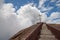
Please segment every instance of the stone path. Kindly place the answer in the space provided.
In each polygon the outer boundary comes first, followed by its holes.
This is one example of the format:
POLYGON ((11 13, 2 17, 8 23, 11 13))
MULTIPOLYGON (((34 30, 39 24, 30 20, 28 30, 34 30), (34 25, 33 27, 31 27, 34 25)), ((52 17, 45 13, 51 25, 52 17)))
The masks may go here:
POLYGON ((40 37, 39 40, 59 40, 57 39, 56 39, 54 35, 52 34, 50 30, 49 31, 46 25, 47 24, 43 24, 40 37))

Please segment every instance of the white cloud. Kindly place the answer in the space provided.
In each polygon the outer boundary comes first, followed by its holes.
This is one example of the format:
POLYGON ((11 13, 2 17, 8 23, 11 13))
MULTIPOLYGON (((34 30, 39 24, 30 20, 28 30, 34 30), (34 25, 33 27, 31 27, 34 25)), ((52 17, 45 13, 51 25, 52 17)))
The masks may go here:
POLYGON ((26 5, 21 7, 17 12, 19 15, 23 15, 25 17, 23 18, 28 18, 34 23, 38 22, 36 21, 40 19, 38 18, 40 14, 40 11, 35 7, 33 7, 29 4, 26 5))
POLYGON ((17 26, 18 26, 18 23, 17 18, 15 13, 15 9, 14 9, 12 4, 10 3, 8 4, 4 4, 2 8, 0 10, 0 33, 1 31, 0 35, 0 39, 3 40, 7 40, 11 35, 12 33, 12 36, 15 32, 15 31, 19 30, 17 26), (16 29, 18 30, 15 30, 16 29))
POLYGON ((10 3, 8 4, 4 4, 2 8, 1 9, 2 14, 3 12, 2 16, 3 14, 3 17, 7 17, 13 14, 15 14, 15 8, 12 7, 14 6, 10 3))
POLYGON ((51 2, 55 2, 57 0, 51 0, 51 2))
POLYGON ((59 22, 60 19, 56 19, 56 18, 60 18, 60 12, 53 12, 50 17, 49 16, 46 23, 50 23, 53 24, 51 23, 56 24, 60 24, 60 20, 59 22), (57 20, 54 20, 55 19, 57 20))
POLYGON ((59 0, 55 3, 60 3, 60 0, 59 0))
POLYGON ((47 15, 44 13, 42 13, 41 16, 41 22, 46 22, 47 20, 47 15))
POLYGON ((56 24, 60 24, 60 19, 56 20, 55 21, 56 24))
MULTIPOLYGON (((40 0, 39 3, 38 9, 39 7, 40 9, 41 12, 40 12, 42 16, 41 15, 42 18, 40 19, 44 22, 49 23, 53 23, 51 24, 55 23, 54 24, 58 23, 59 19, 58 21, 56 20, 53 19, 60 18, 60 12, 56 12, 52 13, 50 17, 47 17, 45 13, 46 13, 55 7, 48 7, 48 4, 47 7, 44 7, 44 3, 49 0, 40 0), (41 13, 42 12, 44 13, 41 13), (45 19, 46 19, 46 20, 45 21, 45 19)), ((59 4, 60 0, 56 1, 58 0, 50 0, 50 2, 54 2, 57 1, 56 4, 56 6, 60 7, 60 2, 59 4)), ((59 21, 59 23, 60 23, 60 22, 59 21)))
POLYGON ((50 24, 60 24, 60 19, 59 19, 52 21, 53 20, 49 20, 45 23, 50 24))
POLYGON ((4 0, 0 0, 0 9, 2 7, 4 0))
POLYGON ((60 7, 60 0, 57 0, 56 5, 56 6, 60 7))
POLYGON ((60 3, 57 3, 56 6, 60 7, 60 3))
POLYGON ((32 4, 27 4, 23 6, 17 11, 18 15, 16 15, 15 8, 13 8, 13 4, 9 3, 8 4, 4 4, 2 8, 0 10, 0 39, 3 40, 7 40, 13 35, 19 31, 28 27, 29 27, 34 24, 40 21, 39 18, 40 20, 39 14, 40 16, 40 12, 36 7, 32 7, 32 4))
POLYGON ((40 10, 43 12, 45 12, 43 11, 47 12, 52 9, 54 8, 52 7, 46 7, 42 6, 40 10))
POLYGON ((46 0, 39 0, 39 7, 37 8, 41 8, 46 0))
POLYGON ((56 18, 60 18, 60 12, 53 12, 50 17, 53 19, 56 18))
POLYGON ((41 12, 45 12, 45 13, 54 8, 52 7, 48 7, 48 4, 46 8, 44 3, 49 0, 40 0, 39 3, 38 8, 39 8, 41 12))

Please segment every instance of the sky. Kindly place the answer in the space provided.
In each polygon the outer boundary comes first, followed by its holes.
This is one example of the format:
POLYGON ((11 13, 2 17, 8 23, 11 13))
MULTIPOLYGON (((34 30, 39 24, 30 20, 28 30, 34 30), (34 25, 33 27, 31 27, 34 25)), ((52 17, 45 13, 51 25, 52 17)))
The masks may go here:
MULTIPOLYGON (((37 8, 39 5, 39 1, 41 0, 5 0, 5 3, 12 3, 16 9, 17 10, 22 6, 29 3, 34 3, 34 6, 35 4, 37 8)), ((41 4, 46 8, 53 7, 52 9, 48 11, 47 16, 49 17, 51 13, 56 12, 60 12, 60 6, 55 5, 57 4, 60 5, 60 1, 59 3, 56 3, 60 0, 48 0, 43 3, 45 4, 41 4)), ((44 12, 43 10, 42 12, 44 12)), ((43 1, 44 1, 45 0, 43 0, 43 1)), ((42 7, 42 9, 43 9, 43 8, 42 7)), ((40 10, 41 10, 41 9, 40 8, 40 10)), ((45 9, 45 11, 46 11, 46 10, 45 9)))
POLYGON ((5 0, 5 3, 12 3, 16 9, 17 10, 22 6, 29 3, 36 3, 37 6, 39 1, 40 0, 35 1, 37 0, 5 0))
POLYGON ((19 31, 29 27, 41 21, 40 20, 42 21, 40 22, 45 22, 51 24, 60 24, 60 0, 0 0, 0 40, 8 40, 8 39, 19 31), (41 15, 41 16, 40 17, 40 15, 41 15))

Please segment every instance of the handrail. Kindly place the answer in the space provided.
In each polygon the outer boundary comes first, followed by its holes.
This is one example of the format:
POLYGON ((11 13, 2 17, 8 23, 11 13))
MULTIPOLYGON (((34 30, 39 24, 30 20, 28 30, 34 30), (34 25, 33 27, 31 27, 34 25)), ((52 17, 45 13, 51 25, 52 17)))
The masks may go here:
POLYGON ((42 24, 44 23, 38 23, 30 27, 23 30, 22 30, 14 35, 14 36, 9 39, 10 40, 37 40, 39 38, 41 27, 42 29, 42 24))
POLYGON ((55 37, 59 40, 60 40, 60 27, 59 29, 60 26, 54 26, 59 24, 47 24, 48 29, 52 31, 50 32, 54 33, 52 34, 56 36, 55 37))

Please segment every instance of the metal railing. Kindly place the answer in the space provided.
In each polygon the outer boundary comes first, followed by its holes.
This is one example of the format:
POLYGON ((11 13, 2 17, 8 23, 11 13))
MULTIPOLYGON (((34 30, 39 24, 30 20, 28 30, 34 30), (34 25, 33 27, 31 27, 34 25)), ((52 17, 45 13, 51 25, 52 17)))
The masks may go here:
MULTIPOLYGON (((51 24, 47 24, 48 29, 51 30, 52 34, 56 36, 55 37, 59 40, 60 40, 60 27, 59 29, 60 26, 51 26, 51 24)), ((52 25, 54 25, 53 23, 52 25)))
POLYGON ((10 40, 38 40, 39 39, 40 31, 42 27, 42 24, 44 23, 38 23, 30 27, 23 30, 22 30, 14 35, 14 36, 9 39, 10 40))

